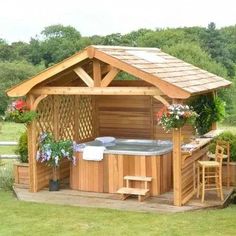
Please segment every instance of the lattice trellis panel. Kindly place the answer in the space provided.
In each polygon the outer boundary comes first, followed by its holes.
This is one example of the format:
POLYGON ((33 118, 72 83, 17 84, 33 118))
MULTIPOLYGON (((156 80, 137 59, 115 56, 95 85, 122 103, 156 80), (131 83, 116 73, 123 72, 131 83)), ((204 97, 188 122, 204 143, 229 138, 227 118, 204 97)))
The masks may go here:
POLYGON ((56 97, 55 98, 55 106, 57 106, 58 114, 57 120, 58 124, 58 138, 63 139, 69 139, 73 140, 74 138, 74 132, 75 126, 74 121, 75 109, 74 105, 75 100, 75 96, 58 96, 56 97))
POLYGON ((38 115, 38 118, 36 124, 38 134, 36 135, 40 135, 40 133, 47 132, 53 133, 54 129, 54 121, 53 117, 54 105, 54 100, 53 96, 48 96, 48 97, 44 99, 39 103, 37 111, 38 115))
POLYGON ((78 113, 78 133, 78 137, 80 141, 92 138, 93 136, 94 131, 93 126, 93 104, 92 97, 90 96, 80 96, 78 100, 78 107, 77 105, 78 113))

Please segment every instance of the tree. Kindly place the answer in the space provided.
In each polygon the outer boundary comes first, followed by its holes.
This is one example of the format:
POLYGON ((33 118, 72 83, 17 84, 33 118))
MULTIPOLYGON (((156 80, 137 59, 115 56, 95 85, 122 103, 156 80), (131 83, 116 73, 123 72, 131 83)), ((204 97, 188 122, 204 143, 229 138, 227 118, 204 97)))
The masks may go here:
MULTIPOLYGON (((222 64, 218 63, 213 59, 210 56, 207 52, 203 51, 203 50, 198 44, 194 43, 179 43, 179 44, 168 47, 163 48, 163 52, 164 51, 176 57, 194 65, 205 70, 215 74, 229 79, 227 75, 227 69, 222 64)), ((231 90, 227 89, 228 90, 220 90, 219 95, 226 103, 227 104, 226 109, 229 114, 233 111, 233 105, 232 101, 234 89, 233 87, 231 90)))
POLYGON ((81 34, 74 28, 70 26, 56 25, 52 25, 47 27, 41 32, 43 39, 40 46, 42 51, 42 57, 44 61, 46 67, 47 67, 68 57, 75 53, 77 51, 81 49, 80 38, 81 40, 81 34))
POLYGON ((2 115, 5 110, 8 103, 9 99, 6 95, 5 90, 9 88, 23 80, 28 78, 34 75, 38 72, 44 68, 40 67, 36 67, 29 63, 25 61, 15 61, 13 62, 0 62, 0 115, 1 113, 2 115))
POLYGON ((139 38, 137 42, 138 42, 138 46, 147 47, 155 47, 160 48, 168 46, 171 46, 181 42, 185 42, 186 41, 185 38, 186 38, 185 33, 182 29, 168 29, 164 30, 160 29, 156 29, 158 30, 152 32, 148 32, 140 37, 139 38))
POLYGON ((224 65, 228 70, 228 75, 230 76, 234 76, 235 74, 233 62, 231 60, 229 51, 226 46, 226 38, 220 31, 216 29, 216 26, 214 22, 211 22, 208 26, 208 27, 201 35, 202 43, 203 47, 210 55, 210 56, 218 62, 224 65))

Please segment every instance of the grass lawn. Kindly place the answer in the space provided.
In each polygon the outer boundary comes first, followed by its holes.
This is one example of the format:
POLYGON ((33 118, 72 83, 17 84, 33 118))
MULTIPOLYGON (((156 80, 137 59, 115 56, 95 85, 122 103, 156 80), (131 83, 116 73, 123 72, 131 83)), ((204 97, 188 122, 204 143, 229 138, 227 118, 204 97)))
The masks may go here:
MULTIPOLYGON (((29 203, 16 200, 11 192, 5 192, 0 190, 0 236, 26 236, 30 235, 35 236, 40 236, 44 235, 51 236, 55 235, 70 236, 77 235, 81 236, 86 235, 106 235, 110 236, 117 235, 146 235, 166 235, 170 236, 179 235, 183 236, 202 235, 213 236, 221 235, 226 236, 235 235, 236 229, 236 204, 222 210, 213 210, 184 213, 166 214, 141 213, 120 211, 105 209, 82 208, 77 207, 43 204, 29 203)), ((0 133, 0 141, 17 141, 20 133, 24 131, 24 126, 12 123, 3 123, 2 129, 0 133)), ((0 146, 0 153, 14 153, 14 147, 9 147, 3 150, 0 146)), ((229 127, 231 128, 227 128, 236 132, 236 128, 229 127)))
MULTIPOLYGON (((26 129, 24 125, 22 124, 18 124, 10 122, 3 122, 1 123, 0 124, 0 141, 18 141, 18 139, 21 133, 26 129)), ((15 148, 14 146, 10 146, 4 147, 6 146, 0 146, 0 154, 14 154, 14 150, 15 148)))
POLYGON ((101 209, 85 208, 44 204, 32 203, 17 201, 10 192, 4 192, 0 191, 0 217, 1 221, 0 226, 0 235, 8 236, 13 235, 21 236, 22 235, 31 235, 35 236, 40 235, 45 235, 50 236, 57 235, 70 236, 74 235, 78 236, 87 235, 148 235, 192 235, 215 235, 213 236, 222 235, 226 236, 235 235, 236 229, 236 204, 222 210, 214 210, 185 213, 165 214, 140 213, 101 209))
POLYGON ((236 134, 236 126, 232 126, 223 124, 219 124, 219 129, 224 129, 222 130, 230 131, 235 134, 236 134))

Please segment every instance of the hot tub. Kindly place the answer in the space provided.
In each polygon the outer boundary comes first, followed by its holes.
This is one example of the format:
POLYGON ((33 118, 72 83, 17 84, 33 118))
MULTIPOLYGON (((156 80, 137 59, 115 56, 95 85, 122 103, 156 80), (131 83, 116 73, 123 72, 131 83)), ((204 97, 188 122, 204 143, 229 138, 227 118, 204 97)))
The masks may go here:
MULTIPOLYGON (((132 139, 116 139, 115 141, 110 143, 104 144, 101 142, 96 140, 89 142, 84 143, 84 146, 105 146, 105 149, 106 148, 104 152, 105 154, 109 153, 114 154, 138 155, 144 155, 148 156, 153 155, 162 155, 171 151, 172 151, 172 142, 168 140, 152 140, 132 139)), ((83 151, 83 148, 80 150, 83 151)))
MULTIPOLYGON (((116 193, 118 189, 124 186, 124 176, 128 175, 139 176, 147 176, 152 177, 152 181, 150 185, 150 196, 157 196, 172 189, 172 144, 170 141, 154 140, 126 139, 116 139, 115 142, 107 144, 105 146, 104 157, 102 161, 91 161, 83 160, 83 148, 75 153, 77 163, 75 166, 71 165, 71 169, 70 184, 71 188, 83 191, 87 191, 109 193, 116 193)), ((104 145, 103 143, 96 141, 87 142, 81 145, 81 148, 87 145, 96 146, 104 145)), ((134 182, 132 187, 143 188, 142 183, 134 182)))

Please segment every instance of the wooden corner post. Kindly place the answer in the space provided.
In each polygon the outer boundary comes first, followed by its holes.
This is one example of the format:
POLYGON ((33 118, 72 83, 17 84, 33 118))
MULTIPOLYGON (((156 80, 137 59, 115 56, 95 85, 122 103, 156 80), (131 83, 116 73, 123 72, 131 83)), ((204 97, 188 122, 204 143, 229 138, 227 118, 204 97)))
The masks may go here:
MULTIPOLYGON (((32 192, 37 192, 37 172, 36 153, 36 140, 36 122, 34 119, 27 127, 28 145, 28 151, 29 169, 29 191, 32 192)), ((31 94, 27 96, 27 102, 31 110, 34 110, 35 97, 31 94)))
POLYGON ((181 128, 177 128, 173 129, 173 185, 174 201, 174 205, 179 206, 181 206, 182 191, 181 180, 181 128))
MULTIPOLYGON (((37 171, 37 163, 36 159, 37 145, 37 127, 36 120, 33 120, 27 127, 28 146, 28 150, 29 170, 29 191, 32 192, 37 192, 38 190, 37 171)), ((37 110, 37 107, 40 102, 41 101, 48 96, 46 95, 42 95, 36 96, 32 94, 28 94, 27 97, 27 103, 30 109, 30 110, 35 111, 37 110)))

